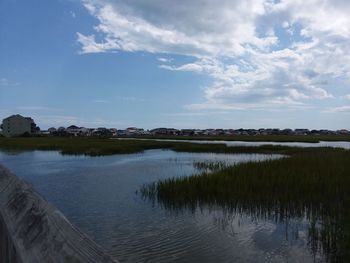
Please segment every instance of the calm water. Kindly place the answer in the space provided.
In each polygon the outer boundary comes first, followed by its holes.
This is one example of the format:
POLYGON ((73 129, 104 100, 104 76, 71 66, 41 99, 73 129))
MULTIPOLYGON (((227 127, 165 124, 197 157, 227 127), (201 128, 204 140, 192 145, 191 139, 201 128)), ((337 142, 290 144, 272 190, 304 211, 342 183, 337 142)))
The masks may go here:
POLYGON ((119 140, 148 140, 157 141, 180 142, 184 142, 200 144, 224 144, 231 147, 238 146, 253 146, 272 145, 276 145, 294 147, 330 147, 339 148, 350 149, 350 142, 346 141, 321 141, 317 143, 299 142, 268 142, 260 141, 256 142, 250 141, 234 141, 212 140, 185 140, 163 139, 148 139, 126 138, 116 138, 119 140))
POLYGON ((65 156, 53 151, 37 151, 18 153, 10 153, 0 152, 0 161, 21 177, 34 186, 34 188, 57 207, 76 225, 102 246, 121 262, 293 262, 314 262, 322 261, 322 257, 317 254, 313 255, 308 247, 308 222, 302 219, 291 219, 288 223, 277 223, 272 220, 255 219, 243 213, 239 214, 229 213, 219 208, 204 208, 193 211, 168 211, 157 204, 143 199, 136 192, 143 184, 166 178, 184 176, 199 173, 194 163, 220 161, 232 164, 254 160, 255 161, 281 157, 276 155, 240 154, 229 155, 223 154, 191 153, 179 153, 167 150, 150 150, 140 154, 118 155, 101 157, 65 156))

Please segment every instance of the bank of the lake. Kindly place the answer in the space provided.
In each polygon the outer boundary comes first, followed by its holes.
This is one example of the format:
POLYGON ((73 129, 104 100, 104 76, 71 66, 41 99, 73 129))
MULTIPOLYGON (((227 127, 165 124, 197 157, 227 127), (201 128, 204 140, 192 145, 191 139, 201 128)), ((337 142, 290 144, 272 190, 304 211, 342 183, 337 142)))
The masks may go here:
POLYGON ((59 151, 63 154, 98 156, 141 152, 145 150, 154 149, 170 149, 181 152, 205 152, 228 153, 283 153, 287 151, 291 154, 292 150, 288 147, 274 146, 252 147, 239 147, 229 148, 222 144, 213 144, 209 145, 203 144, 193 144, 185 142, 154 141, 152 140, 119 140, 95 138, 66 137, 62 138, 58 137, 33 137, 29 138, 0 138, 0 149, 7 151, 50 150, 55 150, 59 151))
MULTIPOLYGON (((228 153, 267 153, 294 154, 303 151, 310 151, 307 148, 303 149, 296 147, 290 147, 282 145, 260 145, 247 147, 243 145, 239 145, 234 147, 228 147, 221 141, 214 143, 210 140, 211 143, 189 143, 191 140, 186 141, 154 139, 140 139, 134 140, 131 138, 118 140, 105 138, 64 137, 50 137, 8 138, 0 137, 0 149, 7 151, 49 150, 55 150, 59 151, 63 154, 98 156, 129 153, 136 153, 151 149, 170 149, 181 152, 205 152, 228 153)), ((300 136, 301 142, 303 138, 309 136, 300 136)))
POLYGON ((217 135, 205 136, 201 135, 189 136, 175 135, 173 136, 165 135, 145 136, 127 137, 130 138, 159 139, 184 140, 202 140, 225 141, 235 141, 258 142, 301 142, 316 143, 322 141, 350 141, 350 135, 343 135, 335 134, 333 135, 217 135))

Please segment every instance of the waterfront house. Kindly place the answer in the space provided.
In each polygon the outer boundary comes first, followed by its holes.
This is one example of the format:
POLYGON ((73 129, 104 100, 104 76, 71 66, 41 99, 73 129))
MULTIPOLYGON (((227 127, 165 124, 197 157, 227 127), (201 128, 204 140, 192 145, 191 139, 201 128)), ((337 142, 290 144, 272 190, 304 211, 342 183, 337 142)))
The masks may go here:
POLYGON ((3 119, 2 127, 3 131, 3 135, 7 137, 17 136, 28 135, 36 133, 40 130, 36 125, 33 119, 29 117, 24 117, 18 114, 17 115, 13 115, 3 119))

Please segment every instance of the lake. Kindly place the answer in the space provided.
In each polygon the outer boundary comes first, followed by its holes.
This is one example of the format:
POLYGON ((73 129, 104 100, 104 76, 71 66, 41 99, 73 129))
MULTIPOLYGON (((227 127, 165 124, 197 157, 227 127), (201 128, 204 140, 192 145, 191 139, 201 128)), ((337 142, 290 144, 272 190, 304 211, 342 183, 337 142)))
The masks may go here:
POLYGON ((95 157, 62 155, 56 151, 0 152, 0 162, 4 164, 17 175, 32 185, 36 190, 65 214, 69 220, 107 250, 110 254, 121 262, 296 262, 321 262, 325 260, 319 252, 310 250, 308 235, 309 222, 303 218, 293 218, 286 222, 277 222, 272 219, 262 219, 240 212, 233 213, 219 207, 198 207, 192 210, 168 210, 156 202, 145 199, 138 192, 142 185, 161 179, 199 174, 203 171, 195 164, 202 162, 206 163, 221 162, 228 164, 281 158, 281 155, 245 154, 181 153, 168 150, 149 150, 142 153, 95 157))
POLYGON ((328 147, 337 148, 350 149, 350 141, 321 141, 316 143, 302 142, 283 142, 261 141, 236 141, 214 140, 193 140, 161 139, 154 139, 132 138, 113 138, 119 140, 135 140, 148 141, 146 140, 154 141, 177 142, 183 142, 201 144, 224 144, 229 147, 242 146, 248 147, 268 145, 286 146, 291 147, 328 147))

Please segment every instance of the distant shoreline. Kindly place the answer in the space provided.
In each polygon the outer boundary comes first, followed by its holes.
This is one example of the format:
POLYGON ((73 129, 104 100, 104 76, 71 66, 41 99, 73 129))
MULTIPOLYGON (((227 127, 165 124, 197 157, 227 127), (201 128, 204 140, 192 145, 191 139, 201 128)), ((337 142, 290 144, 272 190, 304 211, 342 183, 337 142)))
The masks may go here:
POLYGON ((160 139, 183 140, 193 140, 228 141, 236 141, 259 142, 264 142, 262 141, 271 142, 302 142, 317 143, 321 141, 350 141, 350 135, 233 135, 211 136, 201 136, 199 135, 191 136, 171 135, 173 136, 166 135, 162 136, 158 135, 150 136, 143 136, 119 136, 114 138, 142 139, 160 139))
MULTIPOLYGON (((296 146, 276 145, 270 145, 272 144, 251 146, 238 145, 230 148, 220 141, 226 140, 229 141, 227 137, 211 137, 212 143, 191 143, 177 140, 185 139, 182 137, 172 137, 173 141, 157 140, 157 138, 165 139, 167 137, 153 137, 149 138, 140 136, 135 138, 125 137, 84 137, 66 136, 62 137, 56 136, 42 136, 38 137, 14 137, 10 138, 0 137, 0 149, 5 151, 8 150, 24 151, 37 150, 56 150, 63 154, 77 155, 100 156, 118 154, 136 153, 151 149, 169 149, 180 152, 202 152, 225 153, 267 153, 292 154, 296 152, 307 151, 308 148, 304 148, 296 146), (114 140, 110 138, 126 138, 121 140, 114 140)), ((318 143, 320 140, 325 141, 350 141, 350 136, 334 136, 328 137, 321 136, 316 138, 308 136, 299 136, 292 138, 289 136, 247 136, 231 136, 232 141, 260 142, 295 142, 318 143)), ((186 137, 187 140, 199 139, 199 137, 186 137)), ((323 148, 328 146, 320 146, 323 148)), ((202 139, 208 139, 203 137, 202 139)))

